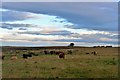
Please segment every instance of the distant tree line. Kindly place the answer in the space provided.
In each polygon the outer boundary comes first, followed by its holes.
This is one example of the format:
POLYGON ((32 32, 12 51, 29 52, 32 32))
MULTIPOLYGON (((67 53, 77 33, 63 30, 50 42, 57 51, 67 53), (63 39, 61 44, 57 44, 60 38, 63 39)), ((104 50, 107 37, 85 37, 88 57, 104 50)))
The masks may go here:
POLYGON ((113 47, 111 46, 92 46, 95 47, 113 47))

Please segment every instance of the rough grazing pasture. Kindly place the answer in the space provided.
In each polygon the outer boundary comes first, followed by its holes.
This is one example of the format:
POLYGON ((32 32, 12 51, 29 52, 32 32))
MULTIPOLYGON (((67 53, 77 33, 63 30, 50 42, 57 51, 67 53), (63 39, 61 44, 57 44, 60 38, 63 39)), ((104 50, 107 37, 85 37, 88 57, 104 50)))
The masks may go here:
POLYGON ((21 49, 16 49, 13 47, 14 48, 3 47, 3 54, 5 55, 5 59, 3 60, 2 67, 2 77, 5 78, 117 78, 118 76, 118 48, 103 48, 81 47, 77 47, 69 49, 67 48, 48 48, 26 49, 25 50, 21 49), (43 52, 44 50, 48 50, 63 51, 65 54, 65 59, 59 59, 58 55, 53 55, 49 54, 45 55, 43 52), (23 59, 21 55, 28 52, 33 52, 37 54, 38 54, 38 56, 34 56, 27 59, 23 59), (18 58, 16 60, 12 60, 10 59, 12 55, 14 55, 16 54, 18 58), (97 53, 97 55, 95 55, 91 54, 92 51, 96 51, 97 53), (68 52, 68 50, 72 50, 72 54, 67 54, 68 52), (90 54, 85 54, 87 53, 90 53, 90 54))

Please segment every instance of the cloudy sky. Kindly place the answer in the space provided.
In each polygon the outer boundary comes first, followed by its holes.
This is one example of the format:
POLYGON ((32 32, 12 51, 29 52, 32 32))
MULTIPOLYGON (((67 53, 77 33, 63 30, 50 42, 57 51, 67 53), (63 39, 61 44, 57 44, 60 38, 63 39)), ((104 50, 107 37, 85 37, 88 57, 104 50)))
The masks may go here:
POLYGON ((0 22, 0 39, 2 43, 0 43, 4 46, 67 46, 69 43, 74 42, 76 46, 84 46, 105 45, 110 45, 117 46, 118 42, 118 3, 116 2, 4 2, 0 8, 0 12, 3 14, 0 16, 3 19, 0 22))

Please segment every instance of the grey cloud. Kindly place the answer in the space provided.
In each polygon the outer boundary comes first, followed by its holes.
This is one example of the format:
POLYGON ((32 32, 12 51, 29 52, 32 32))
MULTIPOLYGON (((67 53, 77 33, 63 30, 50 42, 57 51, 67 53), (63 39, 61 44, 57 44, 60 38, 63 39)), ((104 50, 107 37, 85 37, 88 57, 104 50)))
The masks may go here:
POLYGON ((26 17, 28 16, 24 13, 12 11, 5 11, 3 12, 2 13, 2 21, 14 21, 25 20, 29 18, 30 17, 26 17))
POLYGON ((63 42, 79 42, 92 43, 99 43, 112 44, 118 44, 117 39, 118 41, 118 35, 102 34, 82 34, 82 35, 75 33, 77 34, 73 34, 68 37, 72 37, 74 39, 69 38, 71 39, 58 39, 54 41, 63 42), (102 40, 99 38, 106 38, 111 40, 102 40))
POLYGON ((19 28, 19 30, 28 30, 25 28, 19 28))
POLYGON ((54 31, 47 33, 43 33, 39 31, 29 31, 21 32, 17 32, 20 34, 26 34, 39 35, 71 35, 72 33, 68 31, 62 30, 60 31, 54 31))
POLYGON ((75 26, 75 28, 84 28, 100 30, 113 31, 114 29, 114 31, 118 29, 117 26, 117 15, 118 7, 117 3, 113 2, 114 3, 108 2, 109 3, 101 2, 90 2, 92 3, 86 2, 76 2, 68 3, 70 2, 63 3, 65 2, 57 3, 58 2, 51 3, 53 2, 49 3, 47 2, 43 3, 45 2, 39 3, 41 2, 37 3, 39 2, 35 3, 35 2, 28 3, 21 2, 19 3, 14 3, 14 6, 13 3, 7 3, 3 4, 3 8, 12 9, 21 11, 25 11, 37 13, 52 15, 58 16, 66 19, 70 22, 76 24, 80 26, 75 26), (19 6, 27 6, 24 8, 19 6))
MULTIPOLYGON (((8 21, 20 21, 29 19, 33 18, 37 18, 37 17, 28 12, 24 11, 15 10, 11 9, 7 9, 6 11, 1 11, 2 16, 1 14, 0 17, 3 19, 1 20, 5 22, 8 21)), ((0 8, 3 9, 5 8, 0 8)))
POLYGON ((0 26, 1 28, 11 30, 14 28, 7 26, 0 26))
POLYGON ((6 23, 2 23, 2 25, 0 27, 2 28, 9 29, 18 28, 22 29, 22 28, 26 29, 24 28, 35 27, 38 25, 28 24, 14 24, 6 23))
POLYGON ((82 35, 75 33, 76 34, 72 34, 71 37, 77 38, 81 37, 87 39, 95 39, 96 38, 97 39, 102 37, 114 39, 118 39, 118 36, 116 32, 116 35, 112 35, 115 33, 111 34, 113 33, 109 34, 99 34, 101 33, 93 34, 82 34, 82 35))
POLYGON ((22 32, 18 32, 18 34, 28 34, 37 35, 41 35, 40 32, 36 31, 26 31, 22 32))
POLYGON ((48 33, 51 35, 71 35, 72 33, 68 31, 63 30, 61 31, 55 31, 48 33))
MULTIPOLYGON (((119 43, 116 41, 118 39, 118 35, 104 34, 82 34, 82 35, 69 32, 70 31, 55 31, 48 33, 43 33, 39 31, 40 32, 34 31, 27 31, 23 32, 17 32, 20 34, 24 34, 39 35, 60 35, 68 37, 70 39, 58 39, 53 41, 62 42, 83 42, 88 43, 86 42, 91 43, 101 43, 111 44, 115 44, 119 43), (112 39, 107 41, 107 40, 104 41, 99 39, 101 38, 105 38, 110 39, 112 39)), ((36 40, 35 38, 34 42, 36 40)))
POLYGON ((97 39, 92 39, 88 38, 86 39, 62 39, 56 40, 54 41, 63 42, 79 42, 92 43, 100 43, 113 44, 118 44, 118 42, 112 41, 104 41, 97 39))

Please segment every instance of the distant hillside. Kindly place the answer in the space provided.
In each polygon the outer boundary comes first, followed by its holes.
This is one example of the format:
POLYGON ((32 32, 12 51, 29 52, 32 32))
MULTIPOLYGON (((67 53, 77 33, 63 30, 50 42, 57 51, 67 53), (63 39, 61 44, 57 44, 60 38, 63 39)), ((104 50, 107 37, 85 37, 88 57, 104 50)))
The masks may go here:
MULTIPOLYGON (((65 46, 47 46, 33 47, 28 47, 14 46, 2 46, 1 49, 2 47, 2 51, 9 50, 34 50, 47 49, 69 49, 82 48, 109 48, 109 47, 92 47, 78 46, 71 47, 65 46)), ((110 48, 114 48, 115 47, 111 47, 110 48)))
POLYGON ((76 46, 72 47, 64 46, 49 46, 35 47, 25 47, 11 46, 4 46, 3 45, 2 50, 32 50, 45 49, 65 49, 78 48, 85 48, 82 46, 76 46))

